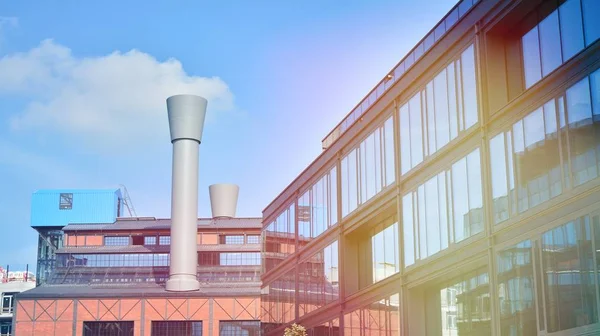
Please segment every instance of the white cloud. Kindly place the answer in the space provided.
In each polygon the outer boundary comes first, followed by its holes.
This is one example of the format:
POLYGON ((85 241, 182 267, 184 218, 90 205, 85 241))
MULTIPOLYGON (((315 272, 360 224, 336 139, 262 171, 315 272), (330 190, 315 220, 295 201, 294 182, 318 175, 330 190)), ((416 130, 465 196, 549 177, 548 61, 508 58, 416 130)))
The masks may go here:
POLYGON ((108 148, 124 142, 144 142, 167 135, 165 99, 171 95, 185 93, 202 95, 209 100, 208 121, 215 118, 214 114, 234 111, 233 96, 226 83, 217 77, 200 77, 187 74, 178 60, 172 58, 162 62, 143 52, 134 49, 125 53, 117 51, 105 56, 81 58, 73 56, 70 49, 51 40, 44 40, 38 46, 26 52, 11 54, 0 59, 0 95, 19 96, 29 99, 26 109, 11 118, 11 128, 16 131, 28 131, 55 132, 73 136, 90 144, 108 148))

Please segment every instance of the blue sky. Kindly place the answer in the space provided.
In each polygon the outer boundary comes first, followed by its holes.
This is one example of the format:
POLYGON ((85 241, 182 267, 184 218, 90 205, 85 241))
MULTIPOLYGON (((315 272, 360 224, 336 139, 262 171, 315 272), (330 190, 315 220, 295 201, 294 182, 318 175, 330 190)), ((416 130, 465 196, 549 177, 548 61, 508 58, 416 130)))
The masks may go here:
POLYGON ((316 1, 86 1, 0 1, 0 228, 0 265, 35 263, 36 233, 29 226, 31 194, 39 188, 104 188, 126 184, 139 216, 169 217, 170 208, 171 147, 169 143, 165 99, 175 93, 196 93, 209 98, 209 110, 200 152, 200 216, 209 216, 208 185, 225 182, 237 183, 241 186, 238 216, 260 216, 264 207, 278 195, 321 151, 321 140, 369 91, 454 5, 455 0, 399 0, 330 2, 316 1))

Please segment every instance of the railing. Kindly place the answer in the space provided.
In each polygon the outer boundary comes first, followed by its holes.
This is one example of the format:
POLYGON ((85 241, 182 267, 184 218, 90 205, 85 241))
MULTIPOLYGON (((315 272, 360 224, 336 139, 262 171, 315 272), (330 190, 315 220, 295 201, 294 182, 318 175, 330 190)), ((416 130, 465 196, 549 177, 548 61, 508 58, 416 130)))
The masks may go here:
POLYGON ((434 45, 444 36, 446 32, 458 22, 479 0, 463 0, 458 2, 446 16, 400 61, 396 67, 392 69, 388 75, 380 81, 376 87, 370 91, 368 95, 322 140, 322 148, 325 150, 330 146, 364 114, 394 83, 398 80, 434 45))

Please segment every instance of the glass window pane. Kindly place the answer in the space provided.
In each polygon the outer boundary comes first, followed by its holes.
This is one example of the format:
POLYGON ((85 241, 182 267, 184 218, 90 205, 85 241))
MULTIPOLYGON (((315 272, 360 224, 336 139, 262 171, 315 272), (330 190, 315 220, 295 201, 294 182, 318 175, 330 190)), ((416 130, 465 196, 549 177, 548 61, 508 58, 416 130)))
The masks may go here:
POLYGON ((467 161, 465 157, 453 165, 451 170, 452 176, 452 191, 454 222, 454 236, 455 242, 459 242, 468 237, 467 228, 465 221, 467 221, 469 210, 467 185, 468 181, 467 174, 467 161))
POLYGON ((524 67, 525 87, 528 88, 538 82, 541 78, 540 48, 538 34, 538 28, 537 26, 523 36, 522 40, 523 56, 524 67))
MULTIPOLYGON (((348 155, 342 159, 340 164, 341 170, 341 179, 342 213, 342 217, 345 217, 349 212, 349 169, 348 171, 349 160, 348 155)), ((299 234, 304 234, 304 230, 302 228, 302 223, 299 218, 299 234)))
POLYGON ((406 104, 400 108, 399 128, 400 132, 400 149, 401 169, 401 173, 404 174, 411 169, 411 145, 410 141, 411 139, 410 132, 409 111, 408 104, 406 104))
POLYGON ((562 63, 560 40, 556 37, 560 36, 558 18, 558 12, 555 11, 539 23, 539 33, 541 52, 542 76, 546 76, 555 69, 562 63))
POLYGON ((420 185, 417 190, 417 215, 418 213, 417 221, 418 225, 419 249, 419 254, 421 260, 429 256, 427 248, 427 235, 428 235, 426 223, 426 214, 427 212, 425 198, 424 185, 420 185))
POLYGON ((423 161, 423 136, 421 118, 422 118, 421 107, 421 94, 419 93, 410 99, 409 103, 410 117, 411 161, 411 167, 414 167, 423 161))
POLYGON ((458 133, 458 115, 457 106, 456 87, 455 68, 455 64, 450 64, 447 68, 447 72, 448 76, 447 80, 448 90, 448 97, 449 119, 450 139, 456 138, 458 133))
POLYGON ((500 327, 502 335, 537 335, 536 310, 534 296, 534 290, 533 267, 531 255, 531 242, 528 240, 517 244, 499 252, 497 258, 497 266, 498 270, 497 281, 497 294, 500 305, 500 315, 503 322, 500 327))
POLYGON ((545 310, 547 315, 548 331, 553 332, 569 329, 594 323, 598 321, 595 279, 587 275, 594 274, 594 253, 591 242, 589 217, 585 216, 542 234, 542 258, 545 289, 545 310))
POLYGON ((357 149, 355 149, 350 152, 348 156, 349 160, 349 188, 348 192, 349 194, 348 209, 350 213, 355 210, 358 204, 358 191, 357 168, 357 149))
POLYGON ((445 69, 435 77, 433 82, 435 98, 435 117, 437 148, 438 150, 447 144, 450 139, 448 107, 448 93, 447 84, 446 71, 445 69))
POLYGON ((385 155, 384 159, 385 161, 385 185, 387 186, 392 184, 395 180, 394 145, 393 120, 393 118, 389 118, 385 123, 384 130, 384 137, 385 155))
POLYGON ((334 166, 330 172, 329 178, 330 180, 330 186, 329 190, 330 200, 329 214, 330 216, 329 220, 330 226, 332 226, 337 223, 337 204, 338 206, 337 197, 337 167, 334 166))
POLYGON ((508 207, 508 199, 506 161, 505 140, 503 132, 490 140, 490 149, 491 171, 492 189, 493 207, 495 223, 499 223, 509 218, 508 207))
POLYGON ((445 171, 437 175, 438 181, 438 192, 439 206, 440 226, 440 230, 441 248, 442 250, 447 248, 449 239, 448 234, 448 224, 447 201, 446 180, 446 176, 445 171))
POLYGON ((585 32, 585 36, 586 46, 588 46, 595 42, 600 36, 600 22, 597 17, 600 17, 600 2, 596 0, 582 0, 583 9, 583 13, 585 32))
POLYGON ((415 263, 414 241, 415 238, 414 233, 413 207, 412 200, 412 192, 403 197, 403 225, 402 223, 403 231, 403 235, 404 241, 402 245, 404 249, 404 261, 406 267, 415 263))
POLYGON ((426 217, 427 237, 427 255, 430 256, 440 251, 440 236, 439 213, 439 207, 438 203, 439 199, 438 193, 437 176, 425 182, 426 217))
POLYGON ((566 98, 567 112, 569 124, 569 140, 571 147, 570 151, 572 164, 571 165, 575 187, 596 178, 598 175, 598 153, 594 145, 598 142, 598 133, 597 126, 593 122, 592 116, 591 101, 588 78, 586 78, 566 90, 566 98))
POLYGON ((560 28, 563 57, 564 61, 568 60, 584 48, 584 39, 581 8, 579 0, 568 0, 559 7, 560 19, 560 28))
POLYGON ((429 82, 426 87, 426 93, 427 101, 426 99, 427 123, 428 145, 428 155, 435 153, 438 147, 436 147, 436 116, 434 104, 434 97, 433 82, 429 82))
POLYGON ((478 119, 477 92, 476 72, 474 48, 472 45, 464 51, 461 57, 462 67, 462 75, 463 85, 462 89, 463 93, 464 109, 464 117, 465 125, 464 129, 468 128, 476 123, 478 119))
POLYGON ((483 206, 482 191, 481 166, 479 149, 477 149, 467 156, 468 189, 469 205, 469 236, 474 235, 483 231, 483 206))
MULTIPOLYGON (((592 96, 593 116, 600 116, 600 69, 590 75, 590 80, 592 96)), ((594 117, 594 121, 597 122, 599 121, 597 117, 594 117)))

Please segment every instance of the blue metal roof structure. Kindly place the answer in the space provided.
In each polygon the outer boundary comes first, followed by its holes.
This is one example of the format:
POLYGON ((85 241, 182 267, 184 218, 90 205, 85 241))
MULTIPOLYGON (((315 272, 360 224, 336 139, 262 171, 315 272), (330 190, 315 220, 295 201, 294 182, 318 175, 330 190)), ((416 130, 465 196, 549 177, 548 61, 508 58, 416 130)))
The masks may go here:
POLYGON ((31 227, 57 226, 65 226, 71 223, 114 223, 123 211, 122 206, 122 197, 120 189, 54 189, 50 190, 39 190, 33 193, 31 207, 31 227))

